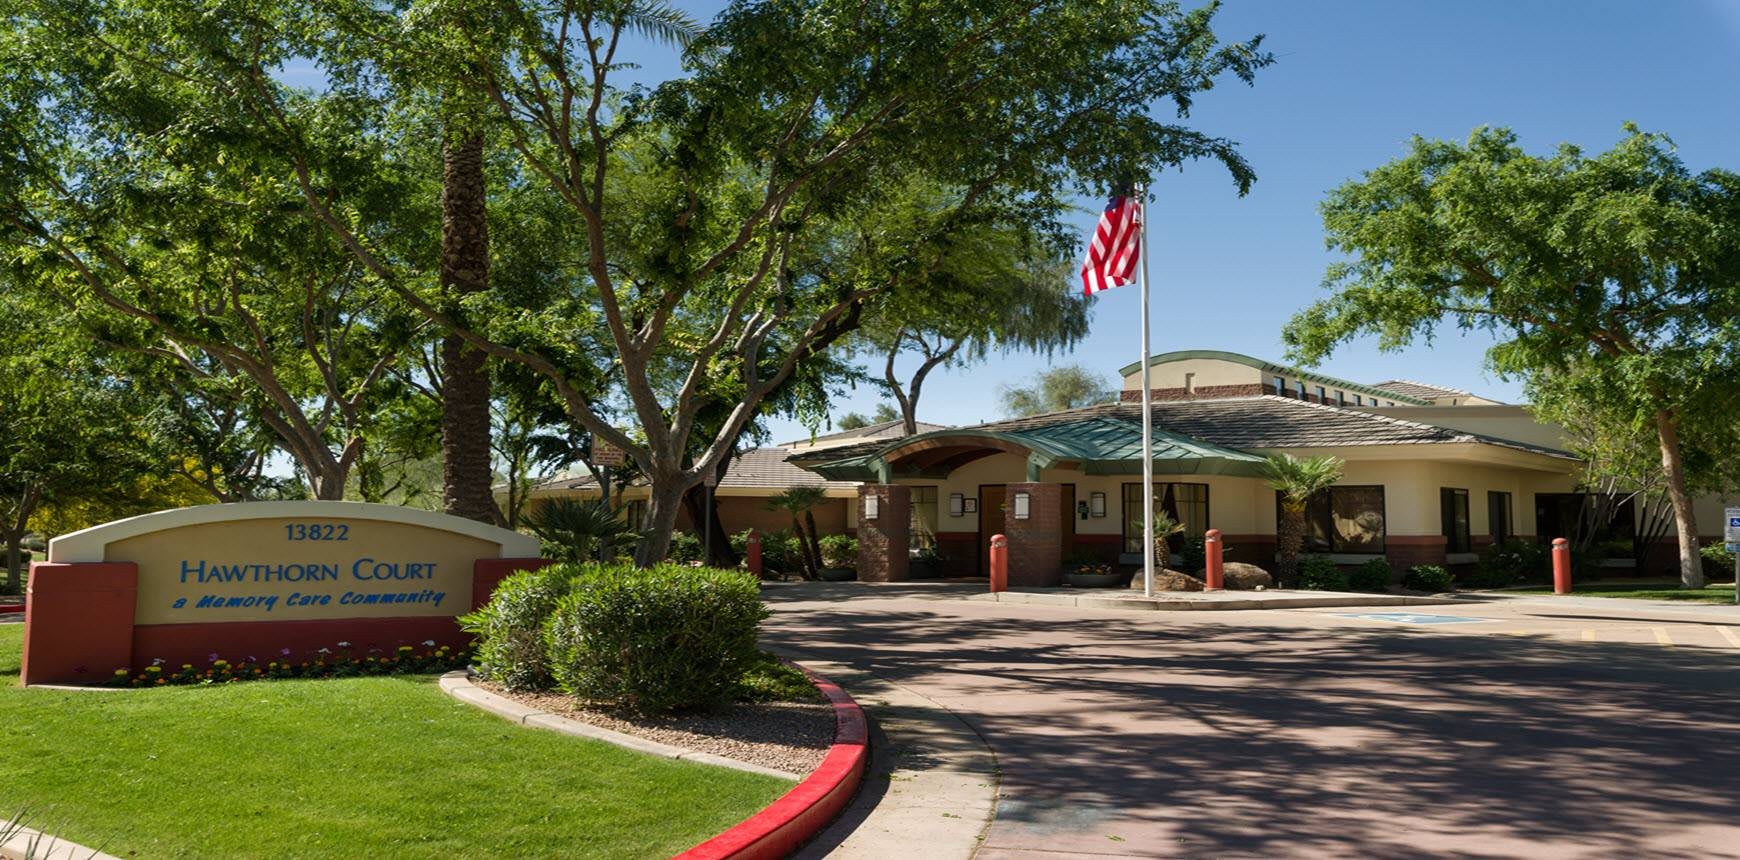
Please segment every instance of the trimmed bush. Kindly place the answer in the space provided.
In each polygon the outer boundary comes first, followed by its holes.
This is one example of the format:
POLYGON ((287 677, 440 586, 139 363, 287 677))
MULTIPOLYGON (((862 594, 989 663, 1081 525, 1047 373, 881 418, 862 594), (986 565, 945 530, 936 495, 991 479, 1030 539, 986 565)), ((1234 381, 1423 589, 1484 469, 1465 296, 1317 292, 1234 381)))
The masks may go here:
POLYGON ((1734 555, 1726 549, 1725 543, 1718 542, 1703 546, 1700 550, 1700 554, 1703 570, 1707 579, 1715 579, 1720 578, 1731 579, 1734 571, 1734 555))
POLYGON ((761 602, 758 581, 747 573, 666 564, 642 570, 627 565, 595 568, 558 605, 544 632, 553 676, 561 689, 578 698, 648 715, 729 704, 747 672, 760 659, 756 645, 759 623, 769 614, 761 602))
POLYGON ((557 564, 535 570, 516 573, 503 580, 496 588, 489 602, 479 609, 458 619, 462 629, 475 635, 475 670, 479 676, 515 691, 550 689, 553 685, 543 631, 550 616, 589 566, 574 564, 557 564))
POLYGON ((1325 556, 1311 556, 1304 559, 1298 575, 1298 587, 1305 590, 1346 591, 1350 588, 1349 576, 1336 565, 1332 560, 1325 556))
POLYGON ((1363 592, 1384 592, 1388 590, 1392 574, 1391 566, 1385 558, 1375 558, 1365 562, 1349 574, 1349 585, 1352 590, 1363 592))
POLYGON ((672 537, 667 555, 667 559, 672 562, 683 563, 703 561, 704 547, 701 538, 692 533, 679 531, 672 533, 672 537))
POLYGON ((1473 588, 1498 588, 1513 585, 1542 573, 1547 569, 1547 550, 1537 544, 1513 539, 1500 544, 1490 544, 1482 550, 1475 570, 1462 579, 1462 585, 1473 588))
POLYGON ((836 534, 822 537, 819 541, 823 559, 823 566, 827 568, 856 568, 859 548, 857 539, 848 535, 836 534))
POLYGON ((1404 588, 1415 591, 1436 592, 1450 591, 1454 577, 1445 568, 1435 565, 1416 565, 1409 568, 1403 579, 1404 588))

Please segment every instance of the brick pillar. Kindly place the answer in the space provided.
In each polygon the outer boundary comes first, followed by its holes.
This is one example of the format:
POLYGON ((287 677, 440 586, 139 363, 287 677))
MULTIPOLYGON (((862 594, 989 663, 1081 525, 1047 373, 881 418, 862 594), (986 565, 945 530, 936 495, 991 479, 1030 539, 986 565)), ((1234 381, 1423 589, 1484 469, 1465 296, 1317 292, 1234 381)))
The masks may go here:
POLYGON ((1005 532, 1009 540, 1009 586, 1014 587, 1050 587, 1062 585, 1062 496, 1060 484, 1030 483, 1009 483, 1006 488, 1005 532), (1016 497, 1021 492, 1029 495, 1029 516, 1025 519, 1017 519, 1016 497))
POLYGON ((858 528, 859 553, 858 562, 858 580, 868 582, 898 582, 909 580, 910 502, 910 488, 902 485, 865 484, 860 486, 858 528), (878 513, 874 520, 865 516, 865 499, 872 496, 878 499, 878 513))
POLYGON ((117 668, 132 668, 132 651, 136 613, 138 569, 132 562, 60 563, 32 563, 29 580, 21 675, 24 685, 61 682, 90 684, 108 680, 117 668))

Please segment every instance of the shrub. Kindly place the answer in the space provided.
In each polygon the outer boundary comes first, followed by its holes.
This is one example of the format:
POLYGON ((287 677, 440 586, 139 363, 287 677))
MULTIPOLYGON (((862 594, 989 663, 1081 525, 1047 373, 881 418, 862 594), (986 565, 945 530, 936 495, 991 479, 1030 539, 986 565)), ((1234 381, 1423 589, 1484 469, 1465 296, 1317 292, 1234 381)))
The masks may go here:
POLYGON ((1475 570, 1463 578, 1462 583, 1471 588, 1499 588, 1512 585, 1539 574, 1546 568, 1548 550, 1537 544, 1513 539, 1500 544, 1491 544, 1482 550, 1475 570))
POLYGON ((1435 565, 1416 565, 1409 568, 1403 578, 1403 586, 1411 591, 1442 592, 1451 590, 1453 578, 1445 568, 1435 565))
POLYGON ((673 532, 667 555, 667 560, 675 563, 685 563, 703 561, 704 548, 702 540, 693 533, 677 531, 673 532))
POLYGON ((1305 590, 1344 591, 1349 589, 1349 576, 1336 565, 1332 560, 1325 556, 1311 556, 1303 560, 1298 577, 1298 587, 1305 590))
POLYGON ((574 583, 590 566, 576 564, 559 564, 511 575, 497 586, 489 602, 479 609, 458 619, 462 629, 475 635, 476 671, 482 677, 500 684, 511 690, 538 690, 551 688, 552 684, 543 630, 559 602, 571 591, 574 583))
POLYGON ((1388 590, 1393 570, 1386 558, 1376 558, 1364 562, 1349 575, 1349 585, 1352 590, 1363 592, 1383 592, 1388 590))
POLYGON ((642 570, 627 565, 600 567, 576 583, 571 593, 562 600, 544 630, 552 674, 560 688, 573 696, 647 715, 729 704, 759 654, 756 645, 759 623, 769 614, 761 602, 757 580, 745 573, 665 564, 642 570))
POLYGON ((1730 578, 1734 571, 1734 555, 1726 549, 1725 543, 1719 543, 1708 544, 1700 549, 1700 554, 1704 573, 1707 579, 1724 578, 1730 578))
POLYGON ((1177 561, 1179 568, 1184 571, 1195 571, 1204 569, 1206 565, 1206 556, 1204 535, 1192 532, 1185 534, 1182 538, 1177 561))
POLYGON ((820 542, 824 567, 833 568, 856 568, 859 547, 857 539, 848 535, 837 534, 821 537, 820 542))
POLYGON ((820 691, 812 684, 803 672, 765 652, 761 652, 742 678, 735 698, 739 701, 752 702, 816 701, 822 698, 820 691))

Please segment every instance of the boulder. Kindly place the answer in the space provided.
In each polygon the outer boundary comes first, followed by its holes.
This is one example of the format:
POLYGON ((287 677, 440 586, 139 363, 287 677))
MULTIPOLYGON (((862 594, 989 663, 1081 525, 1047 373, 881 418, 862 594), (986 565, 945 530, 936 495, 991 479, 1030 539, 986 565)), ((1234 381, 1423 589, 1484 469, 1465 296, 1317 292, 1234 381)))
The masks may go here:
MULTIPOLYGON (((1256 565, 1238 562, 1224 562, 1223 567, 1224 587, 1228 590, 1252 590, 1258 587, 1274 588, 1274 580, 1271 574, 1256 565)), ((1207 571, 1202 571, 1197 575, 1205 576, 1207 571)))
MULTIPOLYGON (((1202 580, 1180 571, 1168 569, 1155 571, 1154 584, 1155 591, 1203 591, 1205 586, 1202 580)), ((1143 577, 1139 571, 1131 578, 1130 588, 1140 590, 1144 588, 1143 577)))

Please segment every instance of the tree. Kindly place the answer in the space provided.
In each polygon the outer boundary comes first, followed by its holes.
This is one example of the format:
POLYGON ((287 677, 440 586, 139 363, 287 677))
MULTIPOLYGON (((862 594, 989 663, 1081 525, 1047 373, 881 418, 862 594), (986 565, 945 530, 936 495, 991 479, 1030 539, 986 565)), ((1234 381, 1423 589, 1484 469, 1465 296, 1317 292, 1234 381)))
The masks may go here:
POLYGON ((816 580, 822 567, 820 545, 812 509, 825 499, 825 493, 820 487, 804 486, 790 488, 768 499, 768 509, 787 512, 791 515, 793 533, 799 542, 805 579, 816 580))
POLYGON ((0 330, 8 334, 0 340, 0 539, 5 541, 6 591, 17 594, 22 588, 22 541, 43 513, 58 511, 62 521, 72 519, 72 508, 126 498, 147 482, 162 491, 171 470, 167 456, 152 445, 150 400, 106 372, 87 342, 49 324, 41 306, 30 307, 4 276, 0 276, 0 330))
POLYGON ((869 423, 880 424, 900 420, 901 416, 891 405, 885 402, 882 402, 877 404, 869 423))
POLYGON ((1280 494, 1280 519, 1277 530, 1277 581, 1290 585, 1296 582, 1300 556, 1306 536, 1306 511, 1309 500, 1341 479, 1344 463, 1338 458, 1323 456, 1300 459, 1283 453, 1267 457, 1261 468, 1269 486, 1280 494))
POLYGON ((838 430, 847 431, 860 429, 874 422, 860 413, 854 411, 848 413, 835 423, 838 430))
POLYGON ((1021 417, 1073 409, 1114 400, 1115 394, 1099 374, 1078 365, 1067 365, 1052 368, 1044 372, 1034 384, 1023 387, 1004 386, 1001 392, 1006 413, 1012 417, 1021 417))
MULTIPOLYGON (((169 2, 133 8, 30 4, 30 11, 6 15, 10 26, 0 40, 0 139, 10 156, 0 163, 0 240, 22 286, 44 296, 91 340, 163 361, 206 390, 233 393, 252 416, 275 433, 320 499, 341 499, 349 473, 361 454, 379 387, 388 370, 427 328, 322 227, 308 219, 299 189, 288 180, 295 161, 252 134, 238 98, 253 82, 241 77, 216 85, 185 62, 200 51, 241 51, 262 76, 294 55, 280 38, 247 43, 254 34, 226 32, 221 18, 184 31, 179 25, 204 14, 169 2)), ((380 153, 347 132, 341 105, 331 105, 335 120, 307 125, 298 142, 334 166, 371 222, 383 226, 382 253, 414 259, 406 237, 427 234, 405 203, 420 191, 381 166, 380 153)), ((317 99, 293 90, 286 97, 306 106, 317 99)))
POLYGON ((1682 585, 1698 588, 1703 580, 1691 490, 1712 481, 1692 472, 1686 454, 1688 437, 1712 438, 1712 428, 1727 428, 1740 394, 1740 324, 1740 176, 1717 168, 1694 175, 1684 166, 1667 138, 1626 125, 1624 138, 1608 152, 1592 156, 1567 143, 1548 156, 1528 155, 1508 130, 1479 128, 1463 144, 1414 138, 1408 154, 1332 191, 1322 207, 1329 246, 1350 258, 1331 267, 1325 281, 1334 294, 1296 315, 1284 332, 1291 359, 1313 365, 1353 336, 1377 334, 1381 348, 1393 350, 1432 336, 1444 325, 1487 332, 1500 341, 1488 351, 1488 361, 1501 375, 1525 379, 1539 395, 1560 384, 1574 384, 1613 425, 1649 428, 1677 526, 1682 585))

